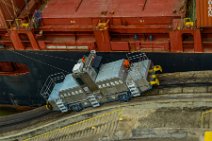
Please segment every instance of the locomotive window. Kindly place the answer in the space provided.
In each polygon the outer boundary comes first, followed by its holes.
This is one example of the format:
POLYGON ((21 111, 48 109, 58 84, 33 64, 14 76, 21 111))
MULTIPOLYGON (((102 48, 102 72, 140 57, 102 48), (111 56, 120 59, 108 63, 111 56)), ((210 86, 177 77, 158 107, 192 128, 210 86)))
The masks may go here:
POLYGON ((89 92, 89 91, 88 87, 86 87, 82 88, 86 91, 84 92, 89 92))
POLYGON ((111 96, 112 99, 116 99, 116 96, 111 96))
POLYGON ((102 86, 103 88, 107 86, 105 85, 104 83, 102 86))
POLYGON ((109 83, 106 84, 109 88, 110 84, 109 83))
POLYGON ((83 93, 82 90, 79 90, 79 93, 83 93))
POLYGON ((73 93, 72 91, 72 95, 75 95, 74 91, 73 93))
POLYGON ((77 91, 74 93, 79 94, 79 92, 77 91))
POLYGON ((100 85, 97 86, 100 88, 102 88, 102 86, 100 85))
POLYGON ((68 91, 68 95, 71 96, 71 95, 68 91))

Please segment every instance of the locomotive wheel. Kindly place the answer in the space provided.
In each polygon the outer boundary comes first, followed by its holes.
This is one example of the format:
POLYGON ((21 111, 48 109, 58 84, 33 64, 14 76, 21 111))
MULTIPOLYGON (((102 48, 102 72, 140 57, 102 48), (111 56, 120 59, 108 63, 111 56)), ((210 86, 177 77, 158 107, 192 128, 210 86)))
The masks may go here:
POLYGON ((130 96, 127 92, 126 94, 119 95, 118 97, 119 101, 126 102, 130 101, 131 97, 130 96))
POLYGON ((84 109, 82 104, 76 104, 71 106, 71 110, 75 112, 79 112, 83 110, 84 109))
POLYGON ((46 108, 46 109, 51 110, 53 109, 52 105, 48 102, 47 101, 46 108))

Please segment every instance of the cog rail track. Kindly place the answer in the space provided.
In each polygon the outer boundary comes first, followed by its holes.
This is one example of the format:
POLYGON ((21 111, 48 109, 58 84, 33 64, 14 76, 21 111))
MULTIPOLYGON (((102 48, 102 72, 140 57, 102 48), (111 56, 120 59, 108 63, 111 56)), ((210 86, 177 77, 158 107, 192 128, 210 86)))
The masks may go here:
POLYGON ((208 86, 212 86, 212 82, 197 82, 193 83, 178 83, 172 84, 160 83, 162 84, 155 88, 158 89, 170 88, 183 87, 195 87, 208 86))

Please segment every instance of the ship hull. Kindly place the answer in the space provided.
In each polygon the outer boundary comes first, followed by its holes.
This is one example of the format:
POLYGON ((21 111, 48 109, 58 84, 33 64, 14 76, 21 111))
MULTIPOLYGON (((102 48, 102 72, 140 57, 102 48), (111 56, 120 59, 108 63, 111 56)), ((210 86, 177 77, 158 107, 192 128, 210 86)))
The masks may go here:
MULTIPOLYGON (((73 65, 84 55, 89 53, 87 52, 81 52, 77 51, 73 52, 61 51, 0 51, 0 62, 13 62, 26 64, 30 71, 31 72, 23 74, 19 74, 12 76, 0 76, 0 105, 31 106, 39 106, 46 103, 40 94, 40 91, 45 81, 50 74, 62 72, 65 74, 71 72, 73 65)), ((212 60, 212 54, 207 54, 205 53, 201 54, 171 53, 147 53, 148 57, 151 58, 155 65, 156 64, 161 65, 166 73, 183 71, 191 71, 210 70, 212 69, 212 65, 210 60, 212 60)), ((116 60, 122 58, 126 58, 126 52, 103 52, 96 53, 103 57, 103 63, 116 60)))

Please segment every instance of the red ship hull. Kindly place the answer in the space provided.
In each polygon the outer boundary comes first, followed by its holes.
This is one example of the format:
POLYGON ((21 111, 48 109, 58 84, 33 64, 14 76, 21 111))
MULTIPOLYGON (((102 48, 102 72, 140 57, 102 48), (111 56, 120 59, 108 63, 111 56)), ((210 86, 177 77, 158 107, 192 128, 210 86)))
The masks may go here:
POLYGON ((52 0, 45 4, 31 0, 22 11, 14 22, 9 26, 7 30, 2 30, 0 44, 4 45, 4 49, 27 50, 48 50, 87 51, 94 49, 101 52, 135 51, 156 52, 181 52, 198 53, 202 52, 207 53, 212 52, 211 48, 212 46, 212 26, 201 26, 201 19, 197 19, 197 23, 195 20, 197 16, 201 17, 200 12, 196 12, 196 10, 206 10, 196 6, 196 4, 208 2, 205 0, 201 2, 197 0, 196 3, 191 3, 194 1, 176 0, 169 1, 167 0, 133 0, 130 2, 127 0, 72 0, 66 0, 60 1, 56 0, 52 0), (191 21, 186 23, 184 18, 188 16, 190 16, 191 21), (37 10, 42 6, 42 10, 37 10), (33 17, 29 20, 27 18, 29 17, 33 17), (191 9, 187 7, 191 5, 191 9))
POLYGON ((210 5, 207 0, 196 0, 196 3, 192 0, 130 0, 91 0, 50 0, 46 4, 44 0, 31 0, 27 3, 23 0, 5 0, 5 3, 0 2, 0 84, 2 87, 0 89, 0 104, 34 105, 38 105, 44 102, 39 95, 39 91, 49 74, 60 71, 68 71, 75 62, 67 62, 67 60, 73 60, 75 61, 85 53, 91 50, 95 50, 105 56, 110 61, 118 58, 128 52, 140 51, 145 52, 149 52, 150 57, 158 64, 160 64, 164 67, 166 72, 198 70, 212 69, 210 62, 212 58, 212 20, 210 16, 210 5), (185 20, 189 17, 189 21, 185 20))

